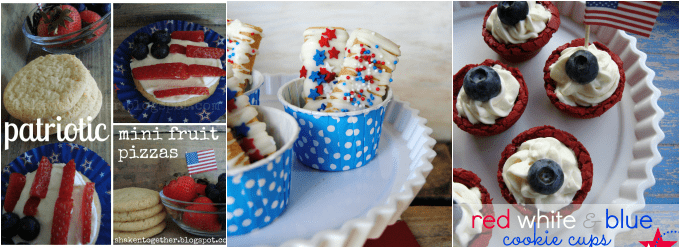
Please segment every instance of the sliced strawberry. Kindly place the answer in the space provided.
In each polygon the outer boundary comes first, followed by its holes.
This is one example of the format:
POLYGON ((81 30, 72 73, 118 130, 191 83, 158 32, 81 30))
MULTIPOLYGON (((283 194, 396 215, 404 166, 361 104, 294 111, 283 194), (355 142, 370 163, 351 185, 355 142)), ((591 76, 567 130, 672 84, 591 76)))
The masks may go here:
POLYGON ((85 187, 83 192, 80 213, 82 231, 81 244, 87 244, 91 242, 90 237, 92 231, 91 228, 91 223, 92 211, 91 211, 93 196, 95 189, 95 184, 91 182, 88 182, 85 187))
POLYGON ((59 195, 58 198, 66 198, 71 199, 74 187, 74 178, 76 170, 74 160, 72 159, 64 166, 62 176, 61 183, 59 191, 59 195))
POLYGON ((23 213, 27 216, 34 216, 36 215, 38 210, 38 206, 41 200, 39 197, 31 196, 27 201, 24 206, 23 213))
POLYGON ((13 212, 15 206, 19 199, 24 186, 26 182, 26 178, 23 174, 19 173, 11 173, 9 180, 9 184, 6 191, 5 197, 4 208, 6 212, 13 212))
POLYGON ((205 87, 186 87, 182 88, 175 88, 171 89, 154 91, 154 96, 157 98, 161 98, 174 96, 179 95, 209 95, 209 88, 205 87))
POLYGON ((171 38, 174 39, 184 40, 196 42, 203 42, 204 40, 204 32, 202 31, 175 31, 171 33, 171 38))
POLYGON ((205 196, 206 196, 205 190, 207 186, 208 185, 200 184, 197 183, 195 186, 195 192, 200 195, 205 196))
POLYGON ((186 54, 186 47, 183 46, 178 44, 171 44, 169 47, 169 53, 175 53, 182 54, 186 54))
POLYGON ((51 233, 51 244, 67 244, 68 239, 68 235, 70 224, 71 214, 73 207, 73 199, 69 198, 58 198, 56 202, 54 212, 51 233))
POLYGON ((206 47, 202 47, 190 45, 187 45, 186 50, 186 56, 188 57, 203 58, 210 58, 217 59, 221 58, 224 54, 225 53, 224 49, 218 48, 206 47))
POLYGON ((140 80, 165 79, 172 79, 185 80, 189 78, 188 69, 188 65, 181 63, 161 63, 163 64, 158 64, 140 67, 132 69, 132 72, 135 79, 140 80))
POLYGON ((34 196, 41 199, 46 197, 51 176, 52 165, 47 157, 43 156, 40 161, 37 169, 35 178, 31 187, 30 196, 34 196))
POLYGON ((226 76, 226 71, 223 70, 217 67, 204 65, 191 64, 193 65, 189 65, 189 75, 193 76, 194 77, 201 77, 205 76, 210 77, 219 77, 226 76))

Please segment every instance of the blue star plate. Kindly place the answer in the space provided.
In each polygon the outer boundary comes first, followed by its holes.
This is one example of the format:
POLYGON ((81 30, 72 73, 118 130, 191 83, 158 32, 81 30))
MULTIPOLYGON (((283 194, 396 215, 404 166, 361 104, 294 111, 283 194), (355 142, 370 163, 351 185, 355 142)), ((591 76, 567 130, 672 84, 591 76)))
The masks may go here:
MULTIPOLYGON (((114 89, 116 90, 118 98, 122 103, 125 109, 139 121, 143 123, 210 123, 222 116, 226 114, 226 77, 221 77, 219 84, 213 95, 203 101, 188 107, 177 107, 165 106, 152 102, 147 99, 136 89, 131 72, 130 63, 132 44, 134 44, 134 37, 139 33, 144 32, 150 35, 157 30, 167 30, 169 34, 174 31, 192 31, 201 30, 205 32, 205 37, 204 41, 211 47, 221 48, 226 50, 226 39, 217 33, 210 29, 194 23, 177 20, 167 20, 154 23, 146 26, 138 30, 125 39, 116 50, 114 54, 114 89)), ((223 68, 226 68, 226 54, 221 57, 223 68)))
POLYGON ((2 177, 2 200, 4 201, 10 174, 15 173, 27 174, 36 170, 38 166, 40 159, 44 156, 48 157, 52 163, 66 163, 72 159, 76 164, 76 170, 84 175, 91 181, 95 183, 95 189, 99 197, 101 208, 101 223, 98 236, 96 242, 99 245, 111 245, 111 168, 107 162, 94 152, 83 146, 70 143, 53 143, 29 150, 18 157, 3 168, 2 177))

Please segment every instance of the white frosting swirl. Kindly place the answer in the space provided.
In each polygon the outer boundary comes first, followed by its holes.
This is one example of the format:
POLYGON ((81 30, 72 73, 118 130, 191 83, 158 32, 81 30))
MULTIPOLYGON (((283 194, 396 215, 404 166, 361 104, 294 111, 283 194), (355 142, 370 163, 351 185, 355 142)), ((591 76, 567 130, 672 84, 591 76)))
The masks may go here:
POLYGON ((496 7, 491 13, 486 21, 486 29, 490 31, 493 37, 499 42, 506 44, 510 43, 515 44, 523 43, 530 39, 538 37, 539 33, 543 31, 551 17, 550 11, 546 10, 542 4, 538 4, 534 1, 527 1, 529 10, 528 14, 526 19, 520 21, 513 26, 503 24, 498 16, 496 7))
POLYGON ((564 103, 571 106, 582 106, 587 107, 596 105, 609 98, 616 91, 620 79, 619 68, 608 53, 597 49, 593 43, 587 49, 582 46, 566 48, 555 63, 550 66, 550 76, 556 83, 556 87, 554 91, 559 100, 564 103), (599 69, 597 77, 589 83, 584 85, 575 82, 567 75, 565 67, 566 63, 571 55, 580 50, 586 50, 590 52, 597 58, 599 69))
POLYGON ((522 143, 516 153, 510 156, 505 162, 502 175, 506 185, 516 200, 520 204, 534 204, 536 208, 542 211, 556 211, 570 204, 576 193, 581 188, 582 182, 581 172, 574 152, 563 144, 558 140, 552 137, 538 138, 526 141, 522 143), (564 182, 561 188, 556 192, 550 195, 545 195, 535 192, 530 186, 527 178, 529 170, 534 162, 541 159, 551 159, 561 166, 564 174, 564 182))
POLYGON ((495 120, 502 117, 508 116, 514 106, 515 101, 519 93, 520 85, 516 78, 512 75, 510 71, 504 69, 499 65, 495 65, 491 68, 498 73, 501 83, 501 92, 496 96, 484 102, 474 100, 465 93, 464 88, 461 89, 457 97, 456 107, 459 115, 465 117, 473 124, 481 123, 491 125, 495 124, 495 120))
POLYGON ((458 226, 454 227, 453 246, 456 247, 467 246, 469 242, 482 232, 482 222, 478 221, 473 229, 472 226, 472 216, 477 215, 482 215, 480 211, 483 207, 481 200, 481 194, 479 189, 475 187, 469 189, 461 183, 453 182, 453 198, 461 209, 462 213, 462 216, 458 226))

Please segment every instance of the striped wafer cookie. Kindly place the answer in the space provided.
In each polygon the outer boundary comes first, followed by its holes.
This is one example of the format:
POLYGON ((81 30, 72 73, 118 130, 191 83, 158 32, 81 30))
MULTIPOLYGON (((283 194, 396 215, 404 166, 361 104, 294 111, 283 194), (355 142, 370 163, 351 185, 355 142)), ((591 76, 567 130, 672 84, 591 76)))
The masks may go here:
POLYGON ((244 92, 248 84, 252 83, 252 70, 255 59, 256 58, 262 37, 262 29, 259 27, 244 23, 238 20, 227 19, 227 57, 228 63, 232 65, 233 76, 239 79, 239 85, 244 92))
POLYGON ((226 165, 231 168, 232 167, 244 166, 249 164, 249 158, 245 154, 232 134, 231 129, 227 127, 227 156, 228 160, 226 165))
POLYGON ((237 138, 242 150, 249 156, 251 163, 266 157, 276 151, 276 145, 274 139, 266 132, 266 124, 257 119, 258 112, 254 107, 250 105, 248 96, 244 95, 230 97, 235 90, 228 88, 228 110, 227 117, 228 127, 233 131, 233 135, 237 138))
POLYGON ((342 67, 342 63, 345 55, 344 47, 348 38, 348 33, 344 28, 338 27, 311 27, 306 29, 303 34, 304 38, 304 42, 301 49, 300 58, 303 63, 300 73, 300 77, 305 79, 303 85, 303 91, 306 101, 324 99, 328 98, 332 90, 335 79, 342 67))

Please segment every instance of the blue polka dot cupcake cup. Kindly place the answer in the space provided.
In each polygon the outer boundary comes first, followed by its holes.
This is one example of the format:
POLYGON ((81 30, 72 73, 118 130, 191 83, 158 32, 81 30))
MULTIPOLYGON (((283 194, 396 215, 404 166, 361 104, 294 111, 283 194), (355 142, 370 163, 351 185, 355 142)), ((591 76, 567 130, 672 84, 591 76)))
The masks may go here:
POLYGON ((232 168, 227 168, 227 235, 242 235, 267 226, 283 213, 289 203, 291 174, 291 169, 293 162, 293 145, 297 139, 299 132, 299 128, 295 120, 289 115, 282 111, 270 107, 256 106, 259 114, 257 118, 267 124, 267 131, 274 139, 277 145, 277 151, 266 158, 244 167, 232 168))
POLYGON ((260 105, 260 89, 264 84, 264 77, 259 71, 255 70, 254 69, 252 74, 253 78, 253 83, 247 90, 244 94, 245 95, 249 97, 249 103, 252 105, 260 105))
POLYGON ((312 168, 325 171, 345 171, 362 167, 368 164, 376 155, 378 149, 386 106, 392 97, 392 91, 388 91, 386 99, 381 103, 370 108, 359 111, 340 113, 330 113, 307 110, 300 107, 306 102, 301 93, 303 79, 296 79, 287 83, 280 88, 278 94, 278 99, 284 106, 285 111, 296 119, 301 129, 299 137, 293 146, 296 158, 303 164, 312 168))

